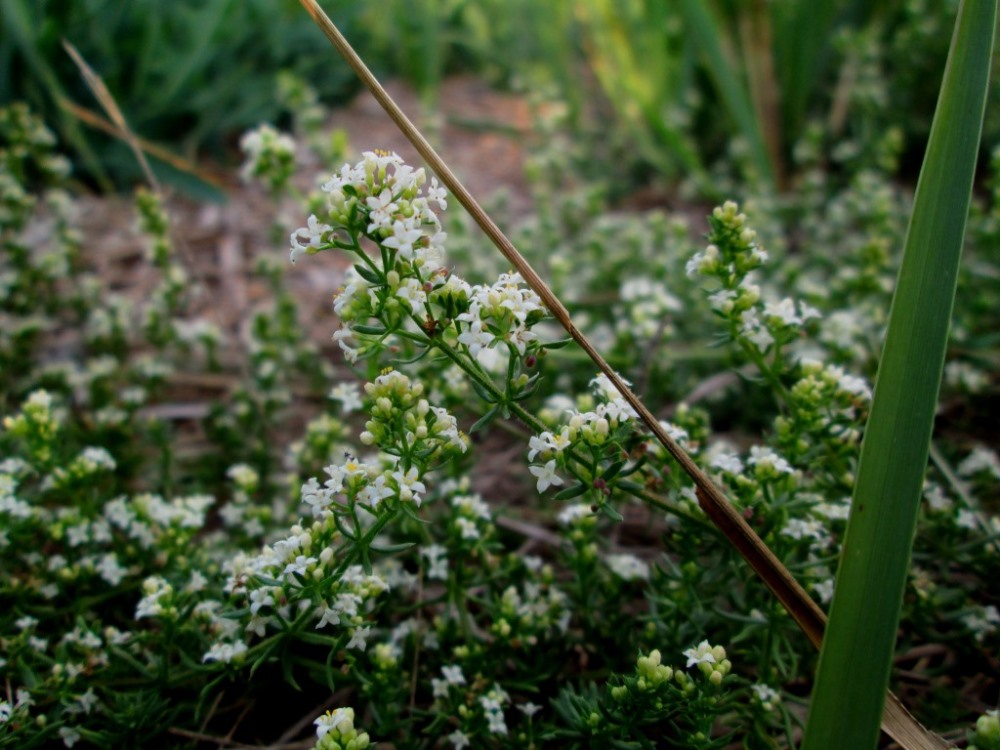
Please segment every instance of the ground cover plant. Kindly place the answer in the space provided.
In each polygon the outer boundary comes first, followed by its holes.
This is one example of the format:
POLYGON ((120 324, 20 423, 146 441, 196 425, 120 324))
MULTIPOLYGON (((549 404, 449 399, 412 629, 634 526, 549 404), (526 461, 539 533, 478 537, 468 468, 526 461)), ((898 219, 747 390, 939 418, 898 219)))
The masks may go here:
MULTIPOLYGON (((291 261, 262 258, 256 272, 274 299, 236 339, 211 324, 209 282, 195 277, 160 195, 138 192, 135 213, 158 283, 138 302, 121 298, 89 273, 65 181, 70 168, 44 124, 21 105, 2 110, 3 272, 0 588, 0 744, 9 747, 276 744, 325 747, 771 747, 797 744, 817 656, 793 623, 708 522, 683 471, 638 427, 635 413, 571 346, 518 273, 495 266, 435 178, 386 151, 355 152, 311 193, 292 183, 296 149, 325 144, 310 117, 297 122, 297 139, 265 127, 246 136, 246 174, 291 209, 291 261), (245 376, 202 417, 200 451, 185 455, 178 424, 163 416, 180 372, 218 373, 235 361, 245 376), (348 261, 328 319, 339 356, 319 356, 285 276, 310 273, 333 253, 348 261), (296 405, 311 411, 305 427, 292 425, 296 405)), ((798 150, 805 189, 780 201, 767 189, 708 210, 707 235, 680 214, 611 212, 605 184, 581 178, 548 107, 544 124, 555 136, 534 150, 530 171, 536 210, 512 232, 618 372, 634 383, 663 422, 821 604, 829 604, 883 328, 912 198, 895 179, 891 143, 855 162, 852 175, 832 186, 816 151, 798 150)), ((1000 466, 981 416, 991 400, 1000 154, 970 220, 934 460, 928 470, 902 615, 894 688, 936 729, 987 747, 998 745, 996 661, 998 532, 995 505, 1000 466)))

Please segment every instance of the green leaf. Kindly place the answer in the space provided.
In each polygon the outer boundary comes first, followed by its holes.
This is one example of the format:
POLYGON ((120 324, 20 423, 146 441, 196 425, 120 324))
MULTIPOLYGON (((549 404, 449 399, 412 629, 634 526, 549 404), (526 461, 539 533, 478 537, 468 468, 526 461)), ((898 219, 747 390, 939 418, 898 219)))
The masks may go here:
POLYGON ((475 379, 469 381, 473 388, 480 397, 481 398, 488 403, 495 403, 496 399, 493 393, 492 393, 483 386, 475 379))
POLYGON ((752 106, 748 89, 735 66, 726 58, 722 43, 727 35, 721 21, 716 15, 710 5, 702 0, 683 0, 677 5, 684 18, 686 29, 705 59, 705 70, 714 83, 729 117, 750 147, 750 156, 757 171, 762 179, 773 185, 775 179, 773 167, 761 132, 761 128, 752 106))
POLYGON ((370 549, 382 554, 390 554, 410 549, 416 546, 416 543, 412 542, 403 542, 401 543, 381 545, 373 543, 371 544, 370 549))
POLYGON ((583 495, 587 490, 589 486, 581 482, 564 489, 552 496, 554 501, 562 501, 574 498, 583 495))
POLYGON ((620 512, 609 503, 603 503, 599 508, 600 513, 617 522, 621 522, 625 519, 620 512))
POLYGON ((495 405, 473 424, 469 430, 471 434, 486 427, 495 420, 498 415, 500 410, 499 405, 495 405))
POLYGON ((964 0, 960 7, 925 159, 921 170, 868 423, 864 437, 849 521, 802 750, 868 749, 876 746, 891 666, 897 628, 936 409, 985 104, 998 0, 964 0))
POLYGON ((574 342, 572 338, 565 338, 549 343, 543 344, 542 348, 548 350, 556 350, 561 349, 574 342))
POLYGON ((362 264, 358 264, 354 266, 355 271, 365 280, 374 285, 383 285, 386 280, 370 268, 362 264))
POLYGON ((602 474, 602 478, 606 481, 609 481, 619 474, 621 470, 625 465, 627 461, 618 461, 609 466, 608 469, 602 474))

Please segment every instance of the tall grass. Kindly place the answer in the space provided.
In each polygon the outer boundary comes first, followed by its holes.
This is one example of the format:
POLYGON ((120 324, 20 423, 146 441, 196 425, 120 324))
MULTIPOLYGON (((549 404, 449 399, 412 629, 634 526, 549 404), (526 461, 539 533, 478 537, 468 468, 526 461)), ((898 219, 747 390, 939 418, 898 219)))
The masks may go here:
POLYGON ((870 418, 865 433, 851 511, 827 631, 824 639, 803 750, 865 749, 875 747, 888 680, 938 397, 984 112, 997 11, 997 0, 964 0, 959 12, 931 134, 918 185, 877 379, 870 418))

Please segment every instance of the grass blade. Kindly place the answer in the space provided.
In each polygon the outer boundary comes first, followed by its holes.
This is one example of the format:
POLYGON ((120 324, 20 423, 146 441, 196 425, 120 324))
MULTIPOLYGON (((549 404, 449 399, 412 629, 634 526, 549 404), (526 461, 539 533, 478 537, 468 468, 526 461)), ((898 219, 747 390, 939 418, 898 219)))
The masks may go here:
POLYGON ((769 184, 775 185, 775 173, 747 87, 737 70, 727 58, 721 42, 726 35, 726 30, 718 17, 714 15, 710 6, 700 0, 683 0, 678 6, 684 18, 685 26, 691 33, 693 42, 705 57, 706 71, 716 87, 722 102, 739 133, 748 142, 752 162, 759 177, 769 184))
POLYGON ((930 138, 918 185, 871 410, 861 450, 861 457, 834 600, 821 654, 803 750, 874 749, 883 708, 941 378, 959 263, 984 112, 997 8, 997 0, 964 0, 960 7, 930 138))

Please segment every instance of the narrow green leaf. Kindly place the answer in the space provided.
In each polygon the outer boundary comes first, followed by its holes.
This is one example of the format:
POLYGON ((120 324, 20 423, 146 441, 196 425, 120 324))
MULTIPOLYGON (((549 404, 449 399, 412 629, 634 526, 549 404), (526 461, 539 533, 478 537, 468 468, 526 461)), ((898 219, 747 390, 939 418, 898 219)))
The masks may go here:
POLYGON ((355 265, 355 269, 359 276, 370 283, 376 285, 381 285, 385 283, 385 280, 376 273, 366 266, 360 263, 355 265))
POLYGON ((720 20, 714 15, 710 6, 702 0, 682 0, 678 6, 684 18, 685 26, 704 56, 706 71, 716 87, 723 105, 740 133, 749 145, 752 161, 761 178, 770 184, 774 184, 774 172, 760 127, 752 106, 747 86, 737 70, 725 56, 721 41, 727 34, 720 20))
POLYGON ((865 432, 849 522, 829 622, 823 644, 803 750, 874 749, 882 715, 941 378, 985 104, 998 0, 964 0, 960 7, 907 236, 869 421, 865 432))
POLYGON ((587 485, 581 482, 570 486, 560 491, 553 496, 553 501, 559 502, 578 497, 584 494, 587 489, 587 485))
POLYGON ((478 420, 473 424, 469 430, 470 434, 482 429, 489 425, 493 421, 495 420, 499 413, 499 406, 495 405, 490 409, 478 420))
POLYGON ((822 80, 825 68, 832 56, 832 34, 839 12, 845 12, 844 3, 837 0, 806 0, 798 2, 773 4, 776 47, 776 61, 781 84, 784 133, 792 137, 800 131, 805 118, 810 99, 817 92, 817 81, 822 80))

